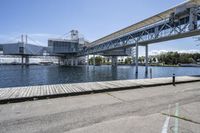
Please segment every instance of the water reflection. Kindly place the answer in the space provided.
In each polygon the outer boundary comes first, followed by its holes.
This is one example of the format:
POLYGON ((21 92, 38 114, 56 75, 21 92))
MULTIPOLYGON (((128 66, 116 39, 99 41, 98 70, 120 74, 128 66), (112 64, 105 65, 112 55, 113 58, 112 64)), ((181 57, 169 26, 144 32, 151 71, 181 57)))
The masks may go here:
MULTIPOLYGON (((82 66, 75 67, 49 66, 24 66, 24 67, 12 65, 5 65, 0 66, 0 87, 8 87, 34 85, 50 84, 67 83, 90 82, 97 81, 120 80, 131 79, 135 79, 150 78, 150 72, 147 73, 149 74, 145 74, 145 67, 139 67, 139 73, 135 75, 135 67, 133 66, 119 66, 115 67, 109 66, 82 66)), ((177 76, 190 75, 200 75, 200 68, 185 67, 149 67, 149 69, 151 68, 152 70, 152 74, 154 78, 159 77, 171 77, 174 72, 177 76)))

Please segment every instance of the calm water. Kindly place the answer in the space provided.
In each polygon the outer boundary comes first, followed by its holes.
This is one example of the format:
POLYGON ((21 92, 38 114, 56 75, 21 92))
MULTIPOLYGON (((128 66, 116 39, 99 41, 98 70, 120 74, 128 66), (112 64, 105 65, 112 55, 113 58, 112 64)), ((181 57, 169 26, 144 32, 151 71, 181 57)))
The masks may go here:
MULTIPOLYGON (((89 66, 89 69, 85 66, 74 67, 44 66, 34 66, 24 67, 12 65, 0 65, 0 88, 7 87, 23 86, 36 85, 48 84, 69 83, 85 82, 98 81, 119 80, 120 79, 124 80, 127 79, 136 79, 135 71, 135 67, 133 66, 119 66, 115 68, 113 68, 110 66, 95 66, 95 69, 93 66, 89 66)), ((200 68, 186 67, 150 67, 148 68, 152 68, 153 73, 153 77, 167 77, 172 76, 173 72, 174 73, 178 76, 189 75, 200 75, 200 68)), ((139 67, 139 71, 138 78, 148 78, 148 76, 144 74, 145 67, 140 66, 142 67, 139 67)))

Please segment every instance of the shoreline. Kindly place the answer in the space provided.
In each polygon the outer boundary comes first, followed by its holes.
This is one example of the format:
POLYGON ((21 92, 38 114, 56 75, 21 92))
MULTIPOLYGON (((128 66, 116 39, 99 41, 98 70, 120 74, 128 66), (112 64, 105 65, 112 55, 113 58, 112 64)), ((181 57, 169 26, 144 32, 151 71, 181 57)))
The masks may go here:
MULTIPOLYGON (((150 64, 149 67, 192 67, 197 68, 199 67, 200 69, 200 65, 194 64, 189 64, 180 66, 182 65, 154 65, 150 64)), ((29 64, 27 65, 23 65, 26 66, 59 66, 58 64, 29 64)), ((0 64, 0 66, 20 66, 23 64, 0 64)), ((116 66, 133 66, 135 65, 129 64, 119 64, 116 66)), ((109 64, 103 64, 101 65, 95 65, 96 66, 112 66, 109 64)), ((73 67, 78 67, 76 66, 61 65, 60 66, 73 67)), ((85 65, 77 65, 80 66, 87 66, 85 65)), ((144 66, 145 68, 145 65, 138 65, 140 66, 144 66)), ((93 65, 89 65, 89 66, 93 66, 93 65)))
MULTIPOLYGON (((166 78, 158 78, 148 79, 128 80, 104 81, 100 82, 77 83, 69 84, 43 85, 35 86, 19 87, 15 87, 0 89, 0 104, 4 104, 14 102, 20 102, 38 99, 56 98, 61 97, 74 96, 90 94, 98 93, 102 93, 116 91, 135 89, 141 89, 145 87, 151 87, 167 85, 173 85, 172 79, 173 78, 170 77, 166 78)), ((182 76, 178 77, 177 75, 175 83, 176 84, 195 82, 199 82, 200 80, 200 76, 182 76)))

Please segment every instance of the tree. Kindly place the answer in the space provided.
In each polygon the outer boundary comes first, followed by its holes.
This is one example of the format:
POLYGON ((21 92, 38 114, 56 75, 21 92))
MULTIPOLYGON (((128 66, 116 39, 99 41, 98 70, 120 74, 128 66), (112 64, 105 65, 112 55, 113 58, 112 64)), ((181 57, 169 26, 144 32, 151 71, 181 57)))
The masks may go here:
MULTIPOLYGON (((96 57, 95 58, 95 65, 101 65, 102 63, 102 57, 98 56, 96 57)), ((89 64, 93 64, 93 61, 94 57, 93 57, 89 59, 89 64)))
POLYGON ((142 56, 138 58, 138 61, 141 63, 143 63, 145 59, 145 58, 146 57, 142 56))
POLYGON ((126 58, 125 60, 125 64, 131 64, 131 58, 126 58))
POLYGON ((153 61, 153 63, 156 63, 156 58, 154 56, 153 61))

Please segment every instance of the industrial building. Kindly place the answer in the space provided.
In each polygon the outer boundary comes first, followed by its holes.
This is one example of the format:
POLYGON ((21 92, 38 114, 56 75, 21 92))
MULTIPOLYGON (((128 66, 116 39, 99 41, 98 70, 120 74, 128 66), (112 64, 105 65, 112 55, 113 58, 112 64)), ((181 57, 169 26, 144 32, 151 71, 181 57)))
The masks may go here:
POLYGON ((79 64, 84 64, 86 59, 84 58, 86 57, 78 57, 78 53, 83 50, 87 46, 88 42, 83 39, 85 38, 80 38, 79 36, 79 32, 77 30, 73 30, 71 31, 70 32, 70 37, 69 39, 63 38, 65 39, 56 39, 58 38, 53 39, 49 39, 48 42, 48 47, 50 54, 51 55, 55 55, 59 57, 60 57, 60 64, 70 65, 73 66, 77 66, 79 64))

